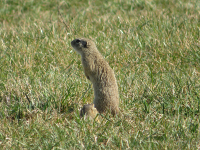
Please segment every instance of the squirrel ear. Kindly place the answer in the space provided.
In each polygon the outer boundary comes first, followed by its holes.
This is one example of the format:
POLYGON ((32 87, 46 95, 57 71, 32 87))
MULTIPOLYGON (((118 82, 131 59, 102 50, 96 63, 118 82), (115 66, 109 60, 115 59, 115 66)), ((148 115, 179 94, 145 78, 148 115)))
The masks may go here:
POLYGON ((86 49, 87 45, 87 42, 85 41, 81 41, 81 42, 84 48, 85 47, 86 49))

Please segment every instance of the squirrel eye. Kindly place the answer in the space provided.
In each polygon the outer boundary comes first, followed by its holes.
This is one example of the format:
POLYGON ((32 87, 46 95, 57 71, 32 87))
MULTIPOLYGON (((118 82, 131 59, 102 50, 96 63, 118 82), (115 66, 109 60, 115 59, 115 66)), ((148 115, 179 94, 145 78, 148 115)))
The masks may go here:
POLYGON ((79 43, 81 41, 78 39, 77 38, 76 43, 79 43))

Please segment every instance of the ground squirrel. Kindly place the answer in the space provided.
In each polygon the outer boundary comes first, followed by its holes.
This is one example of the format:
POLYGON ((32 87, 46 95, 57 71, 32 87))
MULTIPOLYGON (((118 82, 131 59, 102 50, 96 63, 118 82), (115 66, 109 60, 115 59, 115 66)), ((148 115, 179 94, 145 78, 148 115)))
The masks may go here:
POLYGON ((100 113, 105 113, 109 111, 114 115, 118 113, 119 111, 119 101, 118 88, 114 72, 109 65, 104 59, 103 57, 97 49, 95 43, 92 41, 88 39, 84 38, 78 38, 80 39, 76 39, 71 42, 72 47, 81 55, 83 68, 84 68, 84 72, 87 78, 88 79, 93 83, 94 93, 94 100, 93 102, 95 107, 98 111, 100 113))
MULTIPOLYGON (((95 118, 98 113, 97 109, 94 107, 94 104, 85 104, 81 110, 80 113, 81 119, 84 115, 87 119, 88 116, 90 120, 96 119, 95 118)), ((98 119, 97 120, 98 122, 98 119)))

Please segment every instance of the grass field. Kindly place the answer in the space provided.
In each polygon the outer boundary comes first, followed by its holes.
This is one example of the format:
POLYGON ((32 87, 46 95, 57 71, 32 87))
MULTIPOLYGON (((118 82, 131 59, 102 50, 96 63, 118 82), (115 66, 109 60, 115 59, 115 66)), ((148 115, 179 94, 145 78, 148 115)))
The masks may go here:
POLYGON ((200 26, 200 0, 107 0, 96 1, 80 0, 69 1, 53 0, 2 0, 0 7, 0 148, 5 149, 160 149, 200 149, 200 26), (94 40, 98 48, 115 72, 119 88, 121 117, 103 117, 99 123, 80 119, 79 110, 85 103, 92 103, 94 96, 91 82, 84 75, 80 56, 72 49, 70 42, 77 37, 86 37, 94 40))

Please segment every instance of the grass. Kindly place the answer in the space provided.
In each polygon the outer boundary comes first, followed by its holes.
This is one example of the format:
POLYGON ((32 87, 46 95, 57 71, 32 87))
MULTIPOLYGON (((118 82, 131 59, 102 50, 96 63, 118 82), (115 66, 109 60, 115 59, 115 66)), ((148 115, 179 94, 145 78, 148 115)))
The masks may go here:
POLYGON ((3 0, 0 6, 0 123, 0 148, 5 149, 198 149, 200 145, 200 128, 199 124, 200 114, 200 26, 200 2, 196 0, 158 0, 96 1, 68 1, 53 0, 33 1, 29 0, 21 1, 15 0, 11 1, 3 0), (73 51, 70 42, 77 37, 85 37, 93 39, 96 43, 98 48, 115 72, 119 88, 121 117, 103 118, 101 123, 80 120, 79 111, 84 104, 93 102, 93 91, 91 83, 84 75, 79 55, 73 51))

